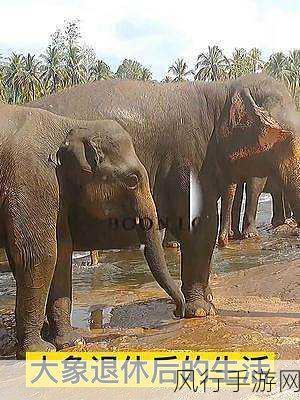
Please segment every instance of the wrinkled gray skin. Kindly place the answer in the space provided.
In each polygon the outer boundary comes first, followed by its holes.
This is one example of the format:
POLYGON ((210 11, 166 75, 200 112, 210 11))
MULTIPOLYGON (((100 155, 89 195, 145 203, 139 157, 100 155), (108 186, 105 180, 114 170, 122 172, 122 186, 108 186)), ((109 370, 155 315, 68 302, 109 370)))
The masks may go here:
POLYGON ((134 221, 138 217, 141 224, 134 226, 136 240, 145 244, 145 255, 152 273, 159 283, 175 301, 178 315, 184 314, 184 297, 168 273, 159 233, 156 209, 151 195, 147 173, 135 153, 130 136, 118 123, 109 120, 95 121, 81 121, 60 117, 44 110, 4 105, 0 105, 0 190, 1 202, 0 245, 5 248, 17 283, 16 306, 16 330, 18 342, 18 358, 24 357, 26 351, 43 351, 55 348, 41 338, 41 331, 45 318, 45 306, 49 325, 51 342, 58 348, 74 344, 80 337, 70 324, 71 299, 71 273, 72 251, 76 249, 90 250, 94 236, 102 237, 104 231, 86 231, 84 226, 80 226, 80 221, 88 216, 97 219, 99 225, 106 226, 108 216, 121 217, 129 214, 134 221), (154 224, 146 230, 142 223, 148 217, 154 224))
POLYGON ((227 186, 221 196, 221 208, 220 229, 218 239, 218 243, 219 247, 223 247, 227 246, 230 239, 245 239, 260 236, 256 227, 256 217, 259 197, 262 192, 270 193, 272 197, 273 213, 271 221, 274 228, 286 223, 286 219, 291 218, 291 211, 290 207, 280 183, 271 178, 263 178, 253 177, 237 184, 233 183, 227 186), (241 211, 244 189, 246 198, 245 205, 245 211, 242 226, 242 231, 240 231, 241 211))
MULTIPOLYGON (((138 156, 147 169, 159 216, 181 245, 181 266, 182 288, 186 301, 186 317, 203 316, 213 312, 212 297, 209 287, 210 264, 217 233, 217 212, 216 203, 219 195, 227 184, 253 176, 266 176, 275 175, 284 185, 295 215, 300 217, 300 157, 298 136, 291 131, 294 127, 293 118, 295 108, 292 100, 283 85, 264 75, 252 75, 239 80, 214 83, 189 82, 162 84, 148 82, 108 80, 74 87, 40 100, 30 105, 50 110, 58 114, 85 119, 106 118, 115 119, 130 133, 138 156), (200 193, 197 200, 196 209, 190 212, 190 182, 194 182, 192 186, 193 191, 200 193), (201 214, 191 230, 190 219, 195 214, 201 214)), ((114 247, 112 242, 95 239, 93 248, 114 247)), ((86 221, 86 226, 90 225, 93 221, 86 221)))

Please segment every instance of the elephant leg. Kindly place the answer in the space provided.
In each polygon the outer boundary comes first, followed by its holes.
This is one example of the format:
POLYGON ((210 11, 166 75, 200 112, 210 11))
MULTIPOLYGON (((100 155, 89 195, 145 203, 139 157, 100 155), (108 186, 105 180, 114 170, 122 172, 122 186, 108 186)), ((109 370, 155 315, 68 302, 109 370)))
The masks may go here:
POLYGON ((257 212, 258 200, 260 195, 263 191, 267 181, 267 178, 255 178, 247 179, 246 186, 246 201, 245 212, 243 222, 243 227, 242 238, 249 238, 259 236, 256 226, 256 216, 257 212))
MULTIPOLYGON (((212 303, 212 295, 209 286, 209 282, 211 259, 216 241, 218 220, 217 215, 217 193, 214 192, 216 185, 212 185, 213 179, 207 179, 199 181, 200 192, 202 192, 202 196, 198 196, 202 199, 203 203, 198 216, 195 220, 196 224, 173 229, 172 233, 180 243, 181 253, 181 268, 182 290, 186 300, 186 311, 185 315, 187 318, 196 317, 202 317, 216 312, 212 303)), ((189 191, 182 190, 176 198, 173 204, 169 203, 169 210, 178 216, 178 210, 180 210, 184 221, 190 221, 190 206, 189 191)), ((179 180, 179 184, 174 186, 183 188, 183 184, 179 180)))
POLYGON ((47 315, 49 326, 49 331, 50 339, 55 345, 57 349, 73 346, 78 343, 84 343, 84 340, 79 332, 71 326, 72 292, 72 255, 73 249, 72 242, 67 221, 67 217, 65 212, 63 212, 58 221, 58 231, 57 236, 58 240, 57 249, 57 260, 49 294, 47 305, 47 315))
POLYGON ((99 250, 92 250, 90 251, 91 265, 95 265, 99 264, 101 257, 100 253, 101 254, 99 250))
POLYGON ((232 209, 231 222, 232 238, 235 239, 241 239, 240 224, 241 210, 243 197, 244 189, 244 182, 240 182, 237 186, 233 203, 232 209))
POLYGON ((193 232, 181 236, 181 255, 182 257, 181 268, 182 290, 186 300, 186 312, 185 316, 188 318, 195 317, 202 317, 216 312, 212 303, 212 294, 209 285, 209 280, 211 265, 211 259, 216 240, 217 228, 217 208, 212 206, 210 210, 206 210, 205 217, 202 218, 197 228, 197 232, 193 232))
POLYGON ((283 194, 284 203, 285 219, 289 219, 292 218, 293 215, 291 207, 284 193, 283 194))
POLYGON ((285 206, 284 202, 283 191, 281 190, 275 190, 271 192, 273 208, 273 214, 271 222, 274 228, 284 224, 285 222, 285 206))
POLYGON ((8 218, 6 229, 7 233, 6 246, 7 255, 16 280, 16 305, 15 309, 16 327, 16 334, 18 343, 17 350, 17 358, 24 359, 26 352, 34 351, 50 351, 55 350, 55 347, 41 338, 41 332, 45 317, 45 306, 55 266, 57 254, 56 237, 56 228, 57 213, 49 211, 45 214, 38 209, 34 210, 34 203, 27 207, 23 206, 23 209, 30 209, 30 217, 27 215, 14 215, 13 219, 8 218))
POLYGON ((233 235, 231 235, 231 219, 232 209, 236 191, 237 184, 232 183, 226 187, 221 196, 221 211, 220 226, 220 230, 218 240, 218 245, 221 247, 225 247, 228 245, 229 237, 233 235))
POLYGON ((273 215, 272 216, 271 223, 274 228, 284 224, 285 223, 285 219, 288 218, 285 214, 285 201, 284 194, 282 186, 283 185, 276 180, 274 178, 270 177, 271 178, 268 178, 265 191, 270 193, 272 198, 273 215))

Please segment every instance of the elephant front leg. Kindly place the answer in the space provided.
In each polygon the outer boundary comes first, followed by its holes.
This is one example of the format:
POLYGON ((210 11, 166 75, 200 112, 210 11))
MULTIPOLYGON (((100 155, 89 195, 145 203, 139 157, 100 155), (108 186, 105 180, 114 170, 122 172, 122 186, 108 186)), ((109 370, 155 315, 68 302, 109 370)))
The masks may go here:
POLYGON ((189 318, 194 317, 203 317, 210 314, 215 314, 215 309, 212 300, 212 295, 209 284, 211 260, 216 241, 218 220, 217 215, 217 185, 215 181, 215 177, 211 173, 209 163, 203 167, 203 173, 198 176, 195 172, 188 169, 173 171, 169 181, 168 192, 173 194, 167 203, 167 209, 169 220, 169 228, 174 237, 179 241, 181 253, 181 270, 182 290, 186 302, 185 317, 189 318), (181 187, 181 191, 175 189, 181 187))
POLYGON ((60 218, 59 225, 64 225, 58 229, 58 249, 56 266, 48 298, 47 309, 47 315, 49 326, 49 338, 55 345, 57 349, 60 349, 73 346, 77 344, 84 344, 84 340, 82 336, 71 324, 72 294, 72 256, 73 248, 67 225, 63 224, 60 218))
MULTIPOLYGON (((39 227, 38 232, 44 232, 40 237, 32 228, 30 236, 20 237, 18 229, 14 229, 13 225, 9 224, 10 233, 8 236, 8 243, 6 249, 10 264, 14 273, 17 288, 16 293, 16 305, 15 309, 16 327, 16 334, 18 343, 17 350, 17 359, 25 359, 26 352, 45 351, 55 351, 55 347, 51 343, 44 341, 41 337, 41 331, 45 318, 45 307, 50 285, 54 270, 56 259, 56 245, 55 228, 51 233, 47 226, 39 227)), ((50 227, 53 221, 49 221, 50 227)))
MULTIPOLYGON (((185 317, 189 318, 194 317, 203 317, 210 314, 215 314, 215 309, 212 302, 213 297, 209 285, 209 281, 211 260, 216 241, 217 233, 217 212, 216 195, 206 197, 205 203, 202 211, 200 217, 195 219, 196 224, 188 229, 174 229, 172 233, 180 241, 181 255, 181 269, 182 291, 185 297, 186 303, 186 308, 185 317)), ((176 205, 176 209, 182 210, 184 215, 189 215, 189 213, 185 214, 184 209, 188 210, 185 206, 188 202, 184 199, 176 205)), ((204 195, 209 191, 203 190, 204 195)))
POLYGON ((216 240, 217 226, 217 209, 212 205, 211 209, 206 211, 202 217, 198 227, 194 231, 184 236, 181 245, 182 257, 181 268, 182 290, 186 300, 186 318, 197 317, 203 317, 210 314, 215 314, 215 309, 212 301, 213 297, 209 285, 209 281, 211 261, 212 255, 216 240))

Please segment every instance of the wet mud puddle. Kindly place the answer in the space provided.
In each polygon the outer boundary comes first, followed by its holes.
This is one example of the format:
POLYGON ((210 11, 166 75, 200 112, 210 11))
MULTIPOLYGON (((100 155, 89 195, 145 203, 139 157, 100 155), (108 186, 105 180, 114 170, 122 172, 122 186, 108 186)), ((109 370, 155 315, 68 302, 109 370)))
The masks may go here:
MULTIPOLYGON (((141 250, 114 251, 103 252, 100 265, 94 267, 82 265, 89 260, 88 255, 77 254, 78 258, 73 274, 75 299, 77 304, 73 312, 73 322, 75 326, 82 328, 99 329, 120 329, 125 331, 129 329, 152 328, 156 329, 174 323, 173 312, 174 306, 165 300, 154 299, 159 292, 146 263, 141 250)), ((213 260, 213 273, 220 274, 242 270, 246 270, 261 265, 272 265, 278 262, 290 262, 299 259, 300 239, 279 232, 275 233, 270 225, 271 213, 271 203, 269 194, 262 194, 258 210, 258 227, 261 237, 242 241, 232 241, 226 249, 215 249, 213 260)), ((173 248, 167 248, 166 253, 169 269, 174 279, 179 279, 180 252, 173 248)))
MULTIPOLYGON (((88 253, 74 253, 73 282, 74 304, 72 317, 74 326, 95 332, 115 331, 121 333, 133 331, 155 331, 167 328, 167 331, 182 328, 182 323, 173 318, 173 312, 174 306, 166 299, 162 299, 165 293, 159 290, 150 272, 140 249, 135 250, 105 251, 101 254, 100 264, 94 266, 86 265, 90 261, 88 253)), ((230 242, 228 248, 215 250, 213 260, 213 273, 220 274, 248 269, 254 267, 282 262, 286 263, 299 259, 299 253, 300 239, 279 233, 275 234, 270 226, 271 212, 271 205, 270 196, 262 194, 259 205, 257 223, 261 238, 230 242)), ((13 309, 15 298, 15 283, 11 273, 4 269, 0 274, 0 312, 13 309)), ((175 279, 179 279, 180 252, 175 248, 166 249, 166 255, 169 269, 171 274, 175 279)))

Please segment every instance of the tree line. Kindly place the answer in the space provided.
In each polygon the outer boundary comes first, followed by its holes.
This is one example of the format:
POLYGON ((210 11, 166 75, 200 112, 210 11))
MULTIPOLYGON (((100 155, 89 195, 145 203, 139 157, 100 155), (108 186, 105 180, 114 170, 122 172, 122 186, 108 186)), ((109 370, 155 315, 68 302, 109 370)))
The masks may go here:
MULTIPOLYGON (((21 104, 77 84, 106 79, 132 79, 148 81, 153 79, 151 69, 132 59, 124 59, 114 72, 107 63, 97 57, 93 48, 83 44, 79 20, 74 21, 67 21, 51 35, 49 44, 44 53, 38 56, 29 53, 26 55, 13 52, 10 56, 5 58, 0 56, 0 100, 9 103, 21 104)), ((281 52, 274 53, 265 61, 259 48, 254 48, 248 51, 243 48, 236 48, 229 58, 218 45, 208 46, 208 50, 199 54, 195 66, 191 69, 183 58, 179 58, 168 68, 167 73, 162 83, 190 80, 215 81, 236 78, 251 73, 264 71, 285 84, 299 107, 300 99, 300 50, 296 49, 287 53, 281 52)))

